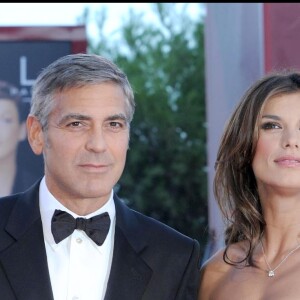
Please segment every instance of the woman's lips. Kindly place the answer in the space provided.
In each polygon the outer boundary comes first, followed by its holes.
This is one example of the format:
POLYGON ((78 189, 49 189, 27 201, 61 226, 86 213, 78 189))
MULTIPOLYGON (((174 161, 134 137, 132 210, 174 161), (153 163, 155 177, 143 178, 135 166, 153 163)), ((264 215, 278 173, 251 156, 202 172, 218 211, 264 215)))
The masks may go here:
POLYGON ((296 157, 289 156, 285 156, 274 160, 275 163, 282 166, 293 167, 299 167, 300 165, 300 158, 296 157))

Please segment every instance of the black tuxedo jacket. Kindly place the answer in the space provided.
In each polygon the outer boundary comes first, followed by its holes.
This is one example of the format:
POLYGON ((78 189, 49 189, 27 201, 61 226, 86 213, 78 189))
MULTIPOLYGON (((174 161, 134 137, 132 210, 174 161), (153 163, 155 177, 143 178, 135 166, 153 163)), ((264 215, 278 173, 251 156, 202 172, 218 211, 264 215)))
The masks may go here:
MULTIPOLYGON (((116 226, 113 259, 106 293, 105 300, 188 300, 197 299, 197 288, 199 281, 199 242, 183 235, 163 224, 130 209, 115 195, 114 199, 116 208, 116 226)), ((39 205, 39 181, 25 192, 0 199, 0 300, 54 300, 52 292, 47 263, 39 205)))

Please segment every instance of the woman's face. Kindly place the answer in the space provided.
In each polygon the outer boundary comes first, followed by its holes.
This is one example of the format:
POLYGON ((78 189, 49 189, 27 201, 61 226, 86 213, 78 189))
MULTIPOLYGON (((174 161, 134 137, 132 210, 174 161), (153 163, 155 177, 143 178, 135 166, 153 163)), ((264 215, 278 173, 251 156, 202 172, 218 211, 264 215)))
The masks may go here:
POLYGON ((268 187, 284 189, 291 191, 294 189, 300 189, 300 93, 286 94, 272 97, 267 101, 259 118, 258 123, 258 139, 254 158, 252 163, 252 167, 256 178, 259 190, 268 187))
POLYGON ((19 122, 18 111, 16 106, 14 102, 8 99, 0 99, 0 160, 9 158, 10 157, 15 157, 17 146, 20 141, 24 140, 26 136, 25 125, 24 123, 20 124, 19 122))

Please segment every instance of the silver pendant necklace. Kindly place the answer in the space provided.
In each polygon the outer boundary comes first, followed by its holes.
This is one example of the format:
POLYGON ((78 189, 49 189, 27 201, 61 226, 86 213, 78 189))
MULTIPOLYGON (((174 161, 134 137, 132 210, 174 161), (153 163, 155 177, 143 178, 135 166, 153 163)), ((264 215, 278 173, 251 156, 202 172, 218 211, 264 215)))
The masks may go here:
POLYGON ((261 239, 260 241, 264 258, 265 262, 268 267, 269 271, 267 271, 269 277, 274 277, 275 275, 275 270, 279 268, 280 265, 292 254, 297 250, 300 248, 300 244, 298 244, 298 246, 289 252, 282 260, 274 269, 272 269, 267 260, 264 249, 261 239))

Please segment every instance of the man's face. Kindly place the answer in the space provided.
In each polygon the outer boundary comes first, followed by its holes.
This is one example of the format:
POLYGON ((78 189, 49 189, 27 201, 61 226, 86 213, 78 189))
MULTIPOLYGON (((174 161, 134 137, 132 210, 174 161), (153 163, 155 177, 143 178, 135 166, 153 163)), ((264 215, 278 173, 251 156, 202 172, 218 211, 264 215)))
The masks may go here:
POLYGON ((25 126, 24 124, 20 124, 19 119, 17 107, 13 101, 8 99, 0 99, 0 159, 7 159, 11 157, 15 159, 16 152, 19 141, 25 139, 26 135, 25 126))
POLYGON ((30 141, 33 151, 37 154, 43 153, 45 165, 46 182, 49 190, 55 197, 65 205, 69 202, 95 198, 97 202, 103 203, 108 200, 112 189, 119 179, 124 169, 129 139, 129 126, 126 120, 126 98, 121 88, 114 83, 104 83, 69 89, 58 94, 56 98, 56 105, 48 120, 49 125, 47 131, 42 131, 39 122, 33 117, 27 122, 30 141))

